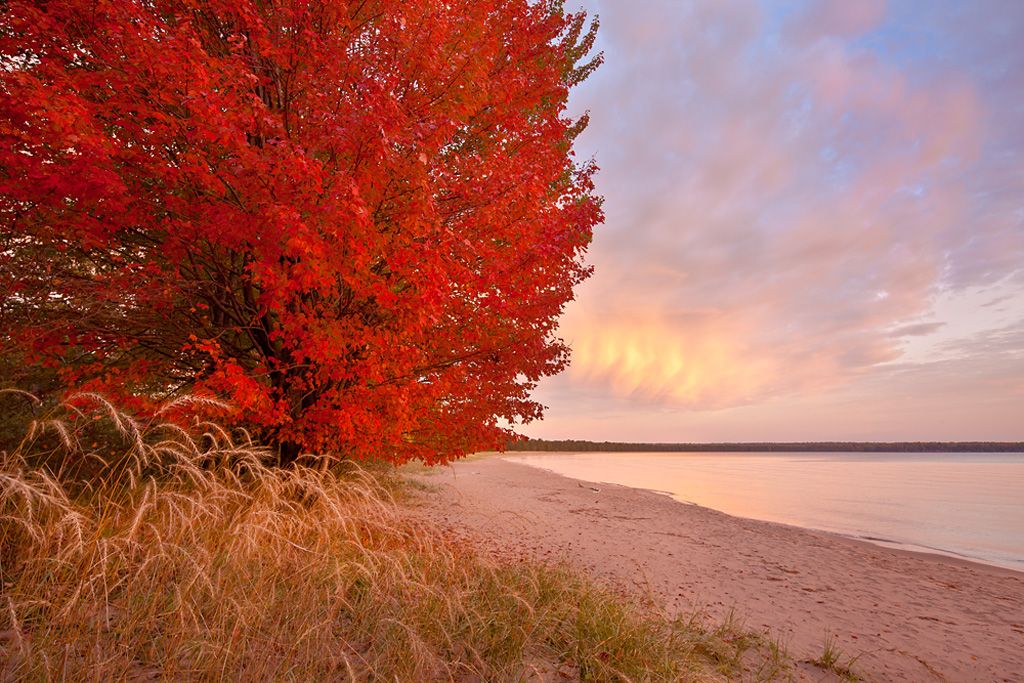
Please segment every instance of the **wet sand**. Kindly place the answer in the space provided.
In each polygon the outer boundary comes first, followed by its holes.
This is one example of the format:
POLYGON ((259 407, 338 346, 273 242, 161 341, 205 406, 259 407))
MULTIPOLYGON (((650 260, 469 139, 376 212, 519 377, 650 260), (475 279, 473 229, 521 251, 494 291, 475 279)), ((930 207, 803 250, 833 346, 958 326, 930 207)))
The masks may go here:
MULTIPOLYGON (((781 639, 796 660, 819 657, 826 632, 831 634, 844 655, 858 657, 853 668, 868 681, 905 681, 1024 682, 1024 573, 944 557, 891 549, 822 532, 735 517, 706 508, 680 503, 657 492, 582 482, 492 455, 413 475, 433 490, 421 498, 422 514, 501 553, 570 563, 615 586, 648 595, 670 612, 704 611, 714 620, 733 612, 747 627, 781 639)), ((802 668, 798 679, 818 680, 802 668)))

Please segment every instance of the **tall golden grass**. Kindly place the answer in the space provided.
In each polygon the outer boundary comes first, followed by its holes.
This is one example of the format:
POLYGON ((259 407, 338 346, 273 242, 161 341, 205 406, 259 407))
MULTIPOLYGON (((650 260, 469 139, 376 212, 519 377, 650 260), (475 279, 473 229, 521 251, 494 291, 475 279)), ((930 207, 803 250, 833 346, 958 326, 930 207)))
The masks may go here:
POLYGON ((588 680, 607 681, 769 679, 785 671, 785 660, 761 654, 756 640, 731 627, 707 630, 695 620, 671 620, 651 615, 568 570, 539 564, 500 562, 447 539, 438 530, 415 520, 396 495, 403 495, 395 476, 346 464, 285 469, 270 466, 271 453, 241 434, 204 422, 189 430, 165 422, 140 422, 96 395, 80 395, 70 404, 32 423, 22 444, 0 458, 0 680, 246 680, 432 681, 588 680))

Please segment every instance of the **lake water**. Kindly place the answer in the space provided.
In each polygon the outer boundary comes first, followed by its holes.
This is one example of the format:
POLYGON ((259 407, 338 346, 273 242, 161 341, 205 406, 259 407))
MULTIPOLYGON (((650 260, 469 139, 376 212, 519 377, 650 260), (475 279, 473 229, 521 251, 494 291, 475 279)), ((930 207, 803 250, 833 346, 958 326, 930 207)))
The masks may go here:
POLYGON ((509 460, 547 469, 572 478, 657 490, 679 499, 734 515, 822 530, 913 550, 952 555, 1024 571, 1024 454, 812 453, 575 453, 557 454, 505 455, 509 460))

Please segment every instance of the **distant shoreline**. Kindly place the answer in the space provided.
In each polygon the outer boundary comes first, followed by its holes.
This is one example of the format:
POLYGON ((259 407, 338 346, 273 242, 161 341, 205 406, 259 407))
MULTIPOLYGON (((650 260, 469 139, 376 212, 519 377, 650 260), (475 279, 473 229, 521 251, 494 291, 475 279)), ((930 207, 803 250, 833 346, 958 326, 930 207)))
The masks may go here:
POLYGON ((1024 442, 758 442, 716 443, 639 443, 575 440, 541 440, 529 439, 510 443, 506 447, 507 451, 524 452, 832 452, 877 453, 905 452, 910 453, 1024 453, 1024 442))

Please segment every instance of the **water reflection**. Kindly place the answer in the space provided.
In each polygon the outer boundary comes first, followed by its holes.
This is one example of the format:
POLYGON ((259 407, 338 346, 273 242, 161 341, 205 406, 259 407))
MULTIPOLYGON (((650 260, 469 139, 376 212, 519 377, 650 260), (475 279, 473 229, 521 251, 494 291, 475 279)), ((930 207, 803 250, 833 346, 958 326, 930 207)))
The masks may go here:
POLYGON ((1004 454, 695 453, 572 453, 505 456, 510 460, 544 468, 573 478, 664 491, 679 500, 698 504, 734 515, 801 526, 894 543, 914 549, 945 552, 1024 571, 1024 455, 1004 454))

